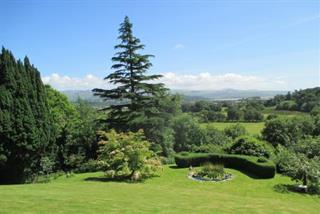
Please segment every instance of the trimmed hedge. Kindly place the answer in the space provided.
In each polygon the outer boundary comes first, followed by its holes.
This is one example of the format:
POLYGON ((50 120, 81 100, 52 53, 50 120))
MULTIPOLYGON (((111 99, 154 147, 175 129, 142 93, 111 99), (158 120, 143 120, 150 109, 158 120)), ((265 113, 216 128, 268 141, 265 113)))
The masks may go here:
POLYGON ((198 166, 206 162, 217 163, 222 163, 225 167, 239 170, 244 171, 251 174, 256 176, 259 178, 273 178, 275 175, 275 165, 271 161, 263 162, 258 162, 258 157, 239 155, 222 154, 204 153, 188 153, 190 154, 185 153, 181 154, 175 154, 175 161, 177 166, 182 168, 192 166, 198 166))

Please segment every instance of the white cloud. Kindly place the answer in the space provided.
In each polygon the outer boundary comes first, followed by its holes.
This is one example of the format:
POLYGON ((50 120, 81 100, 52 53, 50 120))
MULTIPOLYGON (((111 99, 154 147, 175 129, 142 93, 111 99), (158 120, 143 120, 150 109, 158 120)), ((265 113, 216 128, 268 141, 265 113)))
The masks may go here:
POLYGON ((164 77, 160 80, 163 82, 170 88, 173 89, 198 90, 217 90, 229 88, 246 90, 247 89, 254 89, 265 90, 274 89, 272 90, 280 89, 284 89, 286 85, 285 81, 281 81, 277 79, 270 79, 257 76, 249 75, 241 75, 233 73, 228 73, 219 75, 215 75, 210 73, 200 73, 196 75, 185 75, 177 74, 171 72, 163 74, 164 77))
POLYGON ((173 48, 175 50, 182 49, 186 47, 182 44, 178 43, 179 44, 175 44, 173 48))
POLYGON ((49 76, 42 77, 42 81, 46 84, 48 84, 55 88, 59 90, 86 90, 96 88, 107 88, 107 86, 111 84, 109 84, 101 78, 93 75, 89 74, 82 78, 65 76, 61 76, 56 73, 54 73, 49 76))
MULTIPOLYGON (((236 89, 240 89, 244 90, 248 89, 271 90, 286 89, 287 85, 285 80, 282 78, 266 78, 258 76, 248 75, 243 75, 232 73, 228 73, 219 75, 215 75, 207 72, 206 73, 192 74, 179 74, 171 72, 163 73, 163 78, 157 81, 165 83, 166 87, 173 89, 194 90, 217 90, 229 88, 236 89)), ((96 88, 110 88, 111 84, 99 77, 89 74, 82 78, 73 77, 65 76, 61 76, 56 73, 54 73, 49 76, 43 77, 42 79, 44 83, 49 84, 55 88, 61 90, 86 90, 96 88)))

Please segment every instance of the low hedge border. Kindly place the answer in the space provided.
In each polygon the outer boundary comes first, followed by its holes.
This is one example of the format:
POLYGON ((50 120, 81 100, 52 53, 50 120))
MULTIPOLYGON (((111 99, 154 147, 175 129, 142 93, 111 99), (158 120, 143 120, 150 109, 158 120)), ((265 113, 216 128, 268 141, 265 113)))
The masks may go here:
POLYGON ((239 155, 222 154, 206 153, 186 153, 184 152, 179 154, 179 153, 175 155, 175 161, 177 166, 181 168, 185 167, 194 166, 198 166, 206 162, 217 163, 222 163, 225 167, 234 169, 246 172, 255 176, 259 178, 273 178, 275 175, 275 164, 268 160, 265 162, 258 162, 258 157, 239 155))

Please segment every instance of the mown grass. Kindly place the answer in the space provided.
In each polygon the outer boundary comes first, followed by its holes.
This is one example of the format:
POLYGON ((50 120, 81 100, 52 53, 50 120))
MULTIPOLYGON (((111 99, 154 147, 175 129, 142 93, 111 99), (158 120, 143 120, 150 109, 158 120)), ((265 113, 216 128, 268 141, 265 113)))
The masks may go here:
MULTIPOLYGON (((244 125, 249 134, 254 135, 259 135, 264 127, 265 122, 255 122, 257 123, 251 122, 239 122, 239 124, 244 125)), ((205 125, 212 126, 220 130, 224 130, 225 128, 236 124, 237 123, 231 122, 210 122, 210 123, 203 124, 205 125)))
POLYGON ((102 173, 92 173, 78 174, 70 178, 61 177, 49 183, 45 184, 10 185, 0 185, 0 213, 273 213, 318 213, 320 206, 320 197, 309 195, 290 192, 286 193, 278 193, 274 188, 280 185, 291 185, 292 183, 289 178, 276 175, 275 179, 253 179, 245 175, 238 171, 230 169, 226 170, 235 176, 233 180, 219 183, 203 183, 191 180, 187 178, 188 169, 174 169, 166 166, 160 177, 156 177, 141 183, 133 183, 100 181, 96 179, 102 176, 102 173))

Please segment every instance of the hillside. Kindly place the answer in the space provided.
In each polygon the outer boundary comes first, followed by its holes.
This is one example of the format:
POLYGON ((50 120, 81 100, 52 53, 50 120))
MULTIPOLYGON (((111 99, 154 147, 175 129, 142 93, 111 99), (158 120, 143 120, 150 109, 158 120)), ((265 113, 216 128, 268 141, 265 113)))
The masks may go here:
MULTIPOLYGON (((177 90, 172 90, 171 94, 172 93, 177 93, 182 95, 185 101, 209 100, 236 100, 244 98, 257 97, 264 99, 268 99, 280 94, 286 94, 286 91, 280 91, 272 90, 268 91, 260 90, 244 90, 226 89, 224 90, 200 91, 177 90)), ((90 90, 67 90, 61 92, 68 97, 71 102, 75 102, 79 97, 89 102, 89 103, 93 103, 98 105, 104 102, 100 97, 94 96, 90 90)))

